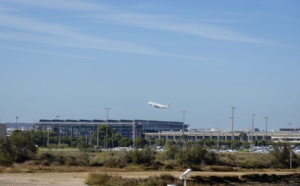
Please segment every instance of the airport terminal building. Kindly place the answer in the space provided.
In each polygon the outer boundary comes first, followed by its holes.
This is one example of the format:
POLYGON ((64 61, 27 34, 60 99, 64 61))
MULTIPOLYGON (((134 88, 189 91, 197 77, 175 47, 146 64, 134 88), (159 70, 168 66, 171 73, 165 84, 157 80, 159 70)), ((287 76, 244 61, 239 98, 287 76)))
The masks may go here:
POLYGON ((145 120, 96 120, 47 120, 41 119, 33 125, 36 130, 49 130, 61 135, 62 137, 69 136, 74 139, 82 136, 84 137, 88 136, 89 137, 102 125, 107 125, 111 127, 123 137, 126 137, 132 139, 139 137, 170 140, 176 141, 180 141, 183 134, 186 136, 187 140, 193 142, 205 139, 217 140, 224 141, 233 139, 234 140, 244 142, 250 142, 254 140, 262 140, 269 141, 271 140, 275 142, 288 141, 294 143, 300 143, 300 130, 292 129, 282 129, 276 132, 268 131, 269 132, 261 131, 247 132, 235 131, 232 133, 229 131, 196 131, 188 130, 189 125, 185 124, 183 126, 183 122, 169 121, 145 120))
POLYGON ((107 125, 113 128, 117 133, 121 134, 122 137, 126 137, 132 139, 143 136, 143 134, 148 133, 155 133, 163 131, 182 131, 182 129, 187 130, 188 126, 186 123, 183 126, 183 122, 168 121, 146 120, 46 120, 42 119, 33 125, 36 130, 49 130, 58 133, 60 132, 62 136, 70 136, 73 138, 77 138, 81 136, 89 136, 93 134, 100 125, 107 125))

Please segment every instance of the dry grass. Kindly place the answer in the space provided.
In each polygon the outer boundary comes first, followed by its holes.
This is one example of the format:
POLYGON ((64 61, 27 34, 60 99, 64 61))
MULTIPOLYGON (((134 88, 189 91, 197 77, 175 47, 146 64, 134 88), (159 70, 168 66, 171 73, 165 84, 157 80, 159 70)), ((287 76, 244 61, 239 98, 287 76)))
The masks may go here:
POLYGON ((220 153, 219 156, 219 162, 220 162, 224 165, 235 166, 235 167, 254 168, 263 168, 272 167, 272 159, 270 154, 264 154, 244 153, 220 153))

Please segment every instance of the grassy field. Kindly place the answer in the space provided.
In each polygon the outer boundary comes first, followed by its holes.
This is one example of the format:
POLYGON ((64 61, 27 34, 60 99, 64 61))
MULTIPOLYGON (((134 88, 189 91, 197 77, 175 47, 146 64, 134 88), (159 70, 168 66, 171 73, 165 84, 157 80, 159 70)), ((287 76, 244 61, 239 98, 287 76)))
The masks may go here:
MULTIPOLYGON (((288 157, 282 156, 274 156, 274 154, 252 154, 248 152, 228 153, 212 153, 200 148, 191 149, 187 152, 183 151, 176 151, 156 152, 152 149, 146 148, 140 151, 107 151, 103 152, 85 151, 81 151, 77 149, 40 149, 33 158, 22 163, 14 163, 10 166, 0 166, 0 185, 48 185, 84 185, 84 184, 111 186, 109 185, 132 186, 162 186, 171 183, 181 186, 183 182, 178 178, 188 167, 193 170, 188 177, 188 186, 210 185, 300 185, 300 171, 297 167, 290 170, 284 166, 288 165, 288 157), (274 164, 279 161, 284 160, 286 164, 274 164)), ((294 167, 298 166, 298 162, 299 158, 295 155, 294 160, 294 167)))

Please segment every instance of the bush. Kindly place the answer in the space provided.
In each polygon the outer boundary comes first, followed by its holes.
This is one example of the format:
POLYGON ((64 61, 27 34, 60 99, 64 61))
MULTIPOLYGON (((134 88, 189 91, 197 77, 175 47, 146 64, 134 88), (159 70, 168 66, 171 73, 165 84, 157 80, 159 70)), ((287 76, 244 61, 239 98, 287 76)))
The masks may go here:
POLYGON ((178 153, 179 149, 175 143, 174 141, 169 141, 169 140, 165 142, 165 151, 164 153, 166 157, 166 159, 173 159, 175 158, 175 154, 178 153))
POLYGON ((147 146, 142 150, 140 151, 136 150, 132 151, 129 153, 132 159, 132 162, 136 164, 145 164, 149 165, 153 164, 156 157, 156 152, 148 146, 147 146))
POLYGON ((86 179, 86 181, 85 183, 89 185, 93 185, 110 186, 129 186, 138 185, 139 180, 129 179, 125 179, 121 177, 116 175, 117 176, 113 176, 106 174, 104 174, 90 173, 86 179))
POLYGON ((206 162, 207 165, 213 165, 217 163, 218 161, 218 155, 214 152, 209 152, 205 154, 204 158, 206 162))
POLYGON ((37 149, 32 139, 32 131, 22 132, 24 131, 17 130, 12 133, 12 135, 5 140, 1 139, 0 144, 0 164, 2 165, 6 165, 6 166, 10 165, 14 162, 23 162, 27 160, 29 160, 33 158, 37 151, 37 149))
POLYGON ((9 141, 2 139, 0 139, 0 165, 9 166, 11 166, 14 160, 13 157, 13 153, 11 148, 10 147, 9 141))
MULTIPOLYGON (((272 164, 274 167, 275 168, 288 168, 290 165, 290 154, 292 149, 291 148, 291 144, 287 143, 280 143, 274 146, 274 150, 271 152, 272 160, 272 164)), ((293 153, 293 161, 297 160, 297 158, 293 153)), ((297 164, 297 162, 293 162, 293 164, 297 164)))
POLYGON ((10 142, 10 147, 13 152, 13 156, 15 161, 18 162, 23 162, 27 160, 29 160, 33 158, 37 151, 37 148, 34 143, 32 139, 33 135, 32 131, 27 131, 25 132, 17 130, 18 131, 14 131, 10 137, 8 139, 10 142))
POLYGON ((181 180, 180 182, 179 179, 176 179, 172 176, 168 174, 163 174, 159 176, 150 177, 146 179, 129 179, 123 178, 117 175, 113 176, 106 174, 104 174, 90 173, 86 179, 86 184, 91 185, 111 186, 131 186, 135 185, 140 186, 164 186, 170 183, 171 182, 176 182, 177 186, 181 184, 181 180))
POLYGON ((197 165, 206 164, 214 164, 216 163, 218 159, 217 154, 213 152, 209 152, 205 149, 200 146, 202 145, 197 144, 193 147, 179 150, 178 151, 175 155, 175 158, 178 163, 183 164, 190 165, 188 166, 194 165, 199 166, 197 165))

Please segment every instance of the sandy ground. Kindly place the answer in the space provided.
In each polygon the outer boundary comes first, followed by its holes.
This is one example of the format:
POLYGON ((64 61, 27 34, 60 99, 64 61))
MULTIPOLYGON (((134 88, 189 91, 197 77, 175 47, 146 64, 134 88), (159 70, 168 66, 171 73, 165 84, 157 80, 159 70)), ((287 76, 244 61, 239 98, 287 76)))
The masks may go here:
MULTIPOLYGON (((0 186, 29 186, 46 185, 69 186, 82 186, 87 185, 84 183, 88 173, 88 172, 63 173, 59 172, 60 173, 55 173, 0 173, 0 186)), ((176 177, 178 177, 183 173, 178 171, 174 172, 161 171, 133 172, 119 172, 95 171, 100 173, 106 173, 123 177, 132 178, 146 178, 150 176, 165 174, 170 174, 176 177)), ((222 176, 226 175, 231 176, 235 175, 240 176, 246 174, 265 174, 263 173, 270 174, 278 174, 276 175, 285 174, 289 174, 292 172, 198 172, 194 171, 189 174, 189 176, 201 175, 204 176, 218 175, 222 176)))
POLYGON ((86 173, 1 173, 0 176, 0 185, 3 186, 30 186, 47 185, 68 186, 84 186, 85 177, 86 173))

